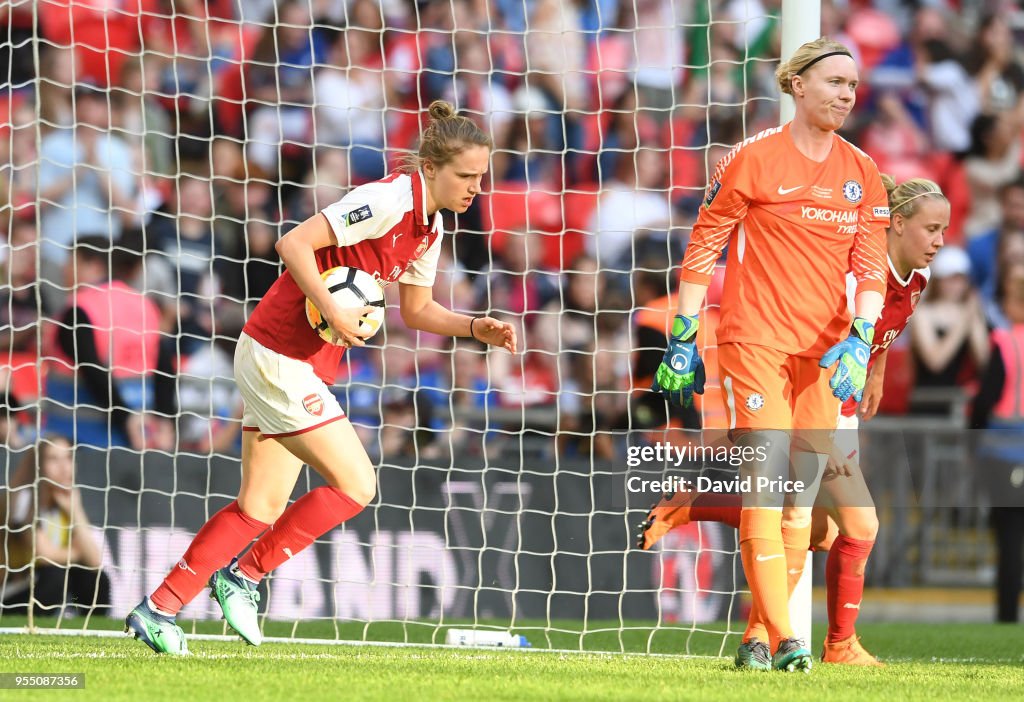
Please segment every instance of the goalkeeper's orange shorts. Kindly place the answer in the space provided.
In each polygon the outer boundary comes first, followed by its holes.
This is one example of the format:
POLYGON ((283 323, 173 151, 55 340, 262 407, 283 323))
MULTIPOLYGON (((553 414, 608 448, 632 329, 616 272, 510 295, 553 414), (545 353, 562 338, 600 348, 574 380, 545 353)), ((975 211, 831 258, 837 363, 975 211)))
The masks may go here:
POLYGON ((721 385, 730 432, 733 436, 742 431, 771 429, 792 432, 794 447, 821 453, 830 453, 841 402, 833 396, 828 382, 834 369, 820 368, 816 357, 794 356, 771 348, 749 344, 725 343, 718 346, 718 357, 721 385))

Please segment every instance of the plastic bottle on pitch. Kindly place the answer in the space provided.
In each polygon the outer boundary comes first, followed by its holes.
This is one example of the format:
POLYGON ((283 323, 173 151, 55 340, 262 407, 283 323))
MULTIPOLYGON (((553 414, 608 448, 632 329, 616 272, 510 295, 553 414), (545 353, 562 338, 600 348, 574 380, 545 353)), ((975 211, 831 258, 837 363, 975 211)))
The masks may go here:
POLYGON ((513 634, 507 631, 495 631, 464 629, 448 629, 446 636, 446 644, 462 646, 497 647, 510 647, 520 648, 531 647, 525 636, 513 634))

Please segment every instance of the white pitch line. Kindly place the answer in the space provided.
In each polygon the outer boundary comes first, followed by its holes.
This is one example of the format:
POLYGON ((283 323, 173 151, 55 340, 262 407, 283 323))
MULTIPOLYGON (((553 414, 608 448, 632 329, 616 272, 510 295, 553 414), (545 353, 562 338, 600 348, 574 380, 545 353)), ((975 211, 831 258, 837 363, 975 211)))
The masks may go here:
MULTIPOLYGON (((577 656, 581 655, 629 658, 633 657, 677 659, 715 659, 719 657, 679 654, 603 651, 594 651, 566 649, 503 647, 483 647, 455 646, 442 644, 339 640, 333 640, 308 638, 265 637, 263 643, 316 645, 325 646, 396 648, 418 648, 481 653, 511 651, 568 655, 577 656)), ((27 628, 12 627, 4 628, 0 627, 0 635, 9 634, 25 634, 76 637, 125 638, 129 635, 119 631, 105 630, 76 630, 36 628, 30 632, 27 628)), ((241 639, 237 636, 202 634, 190 634, 186 634, 187 640, 237 642, 241 639)))

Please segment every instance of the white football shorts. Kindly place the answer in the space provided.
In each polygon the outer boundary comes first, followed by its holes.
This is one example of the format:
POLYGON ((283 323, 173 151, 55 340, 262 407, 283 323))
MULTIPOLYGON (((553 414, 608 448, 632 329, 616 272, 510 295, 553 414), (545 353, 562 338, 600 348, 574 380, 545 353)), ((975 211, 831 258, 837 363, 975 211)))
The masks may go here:
POLYGON ((291 436, 307 432, 346 416, 340 405, 325 383, 315 374, 311 365, 266 348, 243 332, 237 343, 234 360, 235 379, 244 402, 243 431, 258 431, 267 437, 291 436))

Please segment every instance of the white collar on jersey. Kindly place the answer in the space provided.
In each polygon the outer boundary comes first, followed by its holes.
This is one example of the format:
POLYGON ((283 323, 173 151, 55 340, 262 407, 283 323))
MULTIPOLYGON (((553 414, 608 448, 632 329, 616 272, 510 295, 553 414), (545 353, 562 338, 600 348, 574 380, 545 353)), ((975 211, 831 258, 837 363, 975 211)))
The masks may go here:
POLYGON ((928 268, 920 269, 912 269, 906 279, 901 278, 890 256, 887 257, 889 268, 893 276, 902 287, 907 287, 913 278, 915 272, 921 274, 927 280, 930 272, 928 268))

